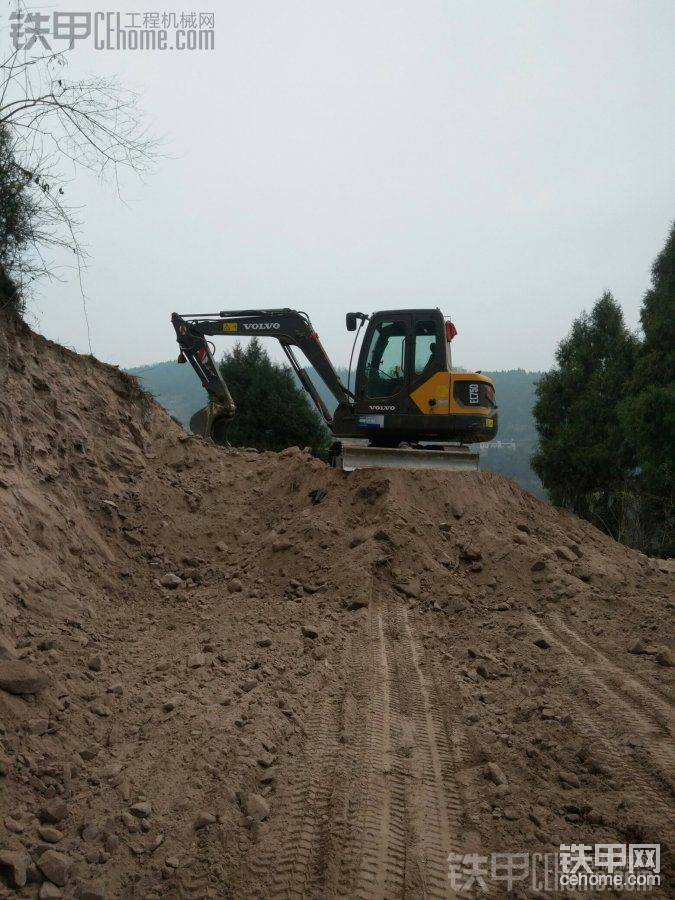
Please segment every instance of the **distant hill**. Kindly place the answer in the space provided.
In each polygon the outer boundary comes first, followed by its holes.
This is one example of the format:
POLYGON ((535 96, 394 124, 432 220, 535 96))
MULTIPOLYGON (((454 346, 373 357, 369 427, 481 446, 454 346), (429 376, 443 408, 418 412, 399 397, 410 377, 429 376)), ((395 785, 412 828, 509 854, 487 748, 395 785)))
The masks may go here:
MULTIPOLYGON (((537 476, 531 468, 529 460, 537 444, 537 436, 531 411, 534 401, 534 387, 541 373, 518 369, 484 373, 493 379, 499 406, 500 428, 498 440, 481 448, 481 467, 504 474, 516 481, 520 486, 545 500, 545 493, 537 476)), ((177 365, 173 360, 130 369, 130 373, 138 376, 145 390, 152 394, 166 409, 187 427, 191 415, 205 403, 205 393, 190 365, 177 365)), ((334 400, 313 370, 309 369, 309 373, 330 410, 334 407, 334 400)), ((338 374, 345 383, 347 378, 347 368, 338 368, 338 374)))
POLYGON ((147 391, 187 428, 191 415, 205 404, 206 394, 190 364, 178 365, 176 359, 129 369, 129 373, 137 376, 141 382, 142 387, 147 391))
POLYGON ((518 369, 504 371, 484 372, 493 380, 499 409, 499 434, 497 440, 481 448, 481 468, 501 473, 513 479, 522 487, 541 499, 547 499, 545 491, 538 477, 531 467, 530 460, 537 446, 538 438, 532 414, 536 382, 543 373, 518 369))

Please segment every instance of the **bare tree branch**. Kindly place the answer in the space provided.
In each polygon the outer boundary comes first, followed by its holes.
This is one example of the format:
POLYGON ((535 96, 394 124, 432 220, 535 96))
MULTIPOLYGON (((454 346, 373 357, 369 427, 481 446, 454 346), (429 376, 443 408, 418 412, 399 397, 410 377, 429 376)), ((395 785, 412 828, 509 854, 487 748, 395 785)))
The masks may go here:
MULTIPOLYGON (((124 169, 141 176, 151 169, 158 153, 159 142, 149 136, 142 119, 137 95, 123 87, 116 78, 92 77, 72 80, 68 78, 67 51, 44 51, 38 45, 36 54, 16 48, 0 65, 0 152, 3 165, 17 164, 5 186, 11 201, 20 197, 26 212, 15 240, 0 241, 0 265, 24 286, 40 276, 58 277, 55 265, 46 258, 45 251, 66 250, 74 255, 80 285, 86 256, 79 239, 80 220, 66 199, 68 184, 82 169, 94 173, 99 179, 111 181, 120 195, 120 174, 124 169), (64 174, 65 165, 73 174, 68 179, 64 174)), ((27 6, 19 0, 16 11, 25 14, 27 6)))

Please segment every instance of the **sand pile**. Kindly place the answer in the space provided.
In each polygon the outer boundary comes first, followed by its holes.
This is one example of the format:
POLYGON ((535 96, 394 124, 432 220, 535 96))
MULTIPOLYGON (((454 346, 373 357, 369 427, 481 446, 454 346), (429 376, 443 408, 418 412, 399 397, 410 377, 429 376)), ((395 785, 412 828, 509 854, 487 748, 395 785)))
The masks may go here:
POLYGON ((553 852, 561 842, 661 842, 664 869, 672 842, 672 579, 667 565, 628 550, 566 513, 549 508, 498 475, 475 473, 336 472, 296 448, 281 454, 221 450, 189 435, 119 370, 69 352, 30 333, 3 325, 0 343, 0 645, 0 889, 8 896, 114 898, 297 896, 446 896, 448 853, 553 852))

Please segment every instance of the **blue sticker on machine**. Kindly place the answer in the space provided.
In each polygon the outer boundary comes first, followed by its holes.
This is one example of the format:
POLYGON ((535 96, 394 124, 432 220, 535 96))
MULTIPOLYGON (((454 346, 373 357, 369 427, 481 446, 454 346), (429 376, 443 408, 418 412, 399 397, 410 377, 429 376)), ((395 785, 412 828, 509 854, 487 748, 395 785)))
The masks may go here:
POLYGON ((380 428, 384 427, 384 415, 363 415, 358 417, 359 423, 362 426, 368 428, 380 428))

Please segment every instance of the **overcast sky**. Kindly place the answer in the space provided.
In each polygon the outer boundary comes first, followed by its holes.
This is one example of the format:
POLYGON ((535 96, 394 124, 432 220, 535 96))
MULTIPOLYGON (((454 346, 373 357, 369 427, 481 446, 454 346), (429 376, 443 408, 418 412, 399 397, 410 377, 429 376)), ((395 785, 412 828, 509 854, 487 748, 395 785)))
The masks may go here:
MULTIPOLYGON (((169 313, 286 305, 307 311, 336 364, 347 361, 350 337, 344 330, 345 311, 437 305, 456 322, 455 364, 482 369, 549 367, 556 344, 573 319, 606 289, 612 289, 634 328, 652 263, 675 216, 675 2, 671 0, 562 0, 558 2, 495 0, 329 0, 228 0, 216 6, 214 51, 94 51, 91 41, 78 43, 70 58, 69 77, 105 71, 118 73, 129 87, 141 90, 151 128, 165 139, 164 156, 146 183, 125 179, 122 204, 113 190, 82 177, 69 192, 82 205, 83 236, 91 255, 86 280, 93 351, 101 359, 130 367, 176 355, 169 313)), ((30 308, 39 331, 83 352, 88 349, 81 300, 73 275, 64 284, 42 283, 30 308)), ((97 9, 90 4, 70 1, 57 9, 97 9)), ((187 9, 165 0, 158 9, 187 9)))

